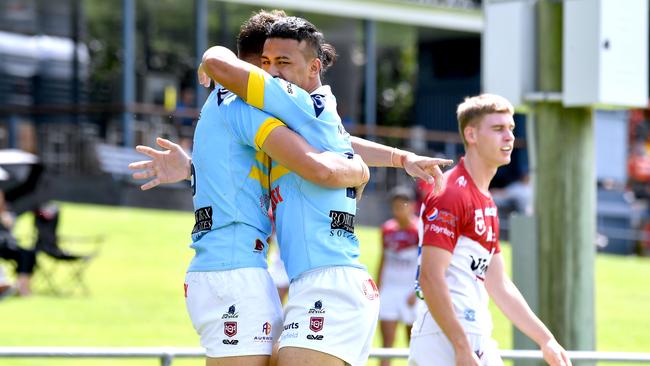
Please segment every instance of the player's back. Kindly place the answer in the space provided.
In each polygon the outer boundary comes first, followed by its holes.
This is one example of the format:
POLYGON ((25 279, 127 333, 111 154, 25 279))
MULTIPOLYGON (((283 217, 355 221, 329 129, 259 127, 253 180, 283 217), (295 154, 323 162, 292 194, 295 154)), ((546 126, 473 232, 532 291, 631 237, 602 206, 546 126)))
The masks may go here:
POLYGON ((249 267, 266 267, 266 239, 271 233, 271 224, 267 214, 268 192, 268 168, 270 161, 266 155, 254 147, 254 141, 258 134, 259 121, 251 121, 258 111, 246 104, 234 95, 225 89, 218 87, 210 95, 204 105, 195 131, 192 158, 192 169, 193 197, 196 223, 192 231, 193 247, 196 253, 188 271, 209 271, 249 267))

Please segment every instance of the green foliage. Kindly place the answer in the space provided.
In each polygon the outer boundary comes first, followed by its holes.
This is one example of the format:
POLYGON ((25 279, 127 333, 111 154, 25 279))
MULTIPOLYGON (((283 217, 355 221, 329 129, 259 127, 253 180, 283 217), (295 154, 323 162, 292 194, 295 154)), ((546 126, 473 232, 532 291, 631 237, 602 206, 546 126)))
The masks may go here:
MULTIPOLYGON (((91 296, 54 297, 38 290, 43 288, 35 277, 36 294, 29 298, 11 298, 0 301, 0 311, 3 315, 0 330, 0 346, 91 346, 114 347, 164 346, 199 347, 198 339, 186 314, 183 296, 183 281, 185 269, 193 253, 188 247, 193 219, 192 213, 72 204, 62 204, 60 233, 65 236, 103 235, 105 239, 99 256, 90 266, 86 278, 91 290, 91 296)), ((647 308, 650 300, 646 279, 650 277, 650 261, 646 258, 619 257, 600 255, 597 260, 597 276, 596 280, 598 351, 648 351, 650 336, 646 328, 650 321, 650 316, 647 308)), ((160 365, 158 359, 125 360, 103 359, 0 359, 0 364, 8 366, 41 364, 54 365, 160 365)), ((380 252, 379 231, 375 228, 361 228, 359 230, 363 260, 372 275, 376 275, 380 252)), ((497 311, 493 311, 495 318, 494 336, 504 350, 512 347, 510 324, 497 311)), ((25 237, 31 232, 32 218, 25 214, 19 221, 17 231, 18 237, 25 237)), ((199 359, 179 360, 173 362, 174 366, 203 365, 204 361, 199 359)), ((399 332, 396 347, 407 347, 403 332, 399 332)), ((509 263, 509 247, 505 245, 504 254, 509 263)), ((393 361, 393 366, 406 365, 404 361, 393 361)), ((370 360, 369 365, 377 365, 377 360, 370 360)), ((374 346, 381 345, 377 335, 374 346)))

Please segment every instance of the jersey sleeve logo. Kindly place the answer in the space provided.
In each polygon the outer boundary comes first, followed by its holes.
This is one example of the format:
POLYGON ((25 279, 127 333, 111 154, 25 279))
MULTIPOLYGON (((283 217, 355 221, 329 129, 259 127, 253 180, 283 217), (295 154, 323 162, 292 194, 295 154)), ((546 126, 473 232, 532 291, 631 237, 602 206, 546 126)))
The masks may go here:
POLYGON ((222 87, 217 90, 217 102, 218 106, 220 106, 228 95, 232 93, 228 90, 222 87))
POLYGON ((313 103, 316 116, 317 118, 322 113, 325 107, 325 96, 320 94, 311 94, 311 96, 313 103))

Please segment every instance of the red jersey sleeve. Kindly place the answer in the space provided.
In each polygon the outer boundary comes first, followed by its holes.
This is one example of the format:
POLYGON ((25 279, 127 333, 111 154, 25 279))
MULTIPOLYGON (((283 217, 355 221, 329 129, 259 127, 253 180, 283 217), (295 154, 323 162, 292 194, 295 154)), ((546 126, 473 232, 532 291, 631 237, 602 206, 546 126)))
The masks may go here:
POLYGON ((459 205, 458 197, 449 190, 445 190, 438 195, 429 195, 425 203, 425 208, 422 215, 423 231, 423 246, 434 246, 453 252, 457 242, 462 222, 462 210, 459 205))

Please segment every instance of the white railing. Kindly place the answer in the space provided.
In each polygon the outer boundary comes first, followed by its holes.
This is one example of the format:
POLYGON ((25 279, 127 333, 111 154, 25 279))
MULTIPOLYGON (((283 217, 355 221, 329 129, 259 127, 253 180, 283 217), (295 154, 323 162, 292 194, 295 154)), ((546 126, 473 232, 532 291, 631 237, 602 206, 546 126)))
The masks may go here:
MULTIPOLYGON (((174 358, 203 358, 205 354, 202 348, 178 347, 125 347, 121 348, 103 347, 0 347, 0 358, 159 358, 162 366, 170 366, 174 358)), ((574 361, 626 362, 645 363, 650 363, 650 353, 610 352, 578 351, 569 351, 569 357, 574 361)), ((542 360, 542 355, 541 351, 524 350, 500 350, 501 358, 509 360, 542 360)), ((370 354, 370 358, 400 358, 404 359, 408 357, 408 349, 402 348, 373 348, 370 354)))

